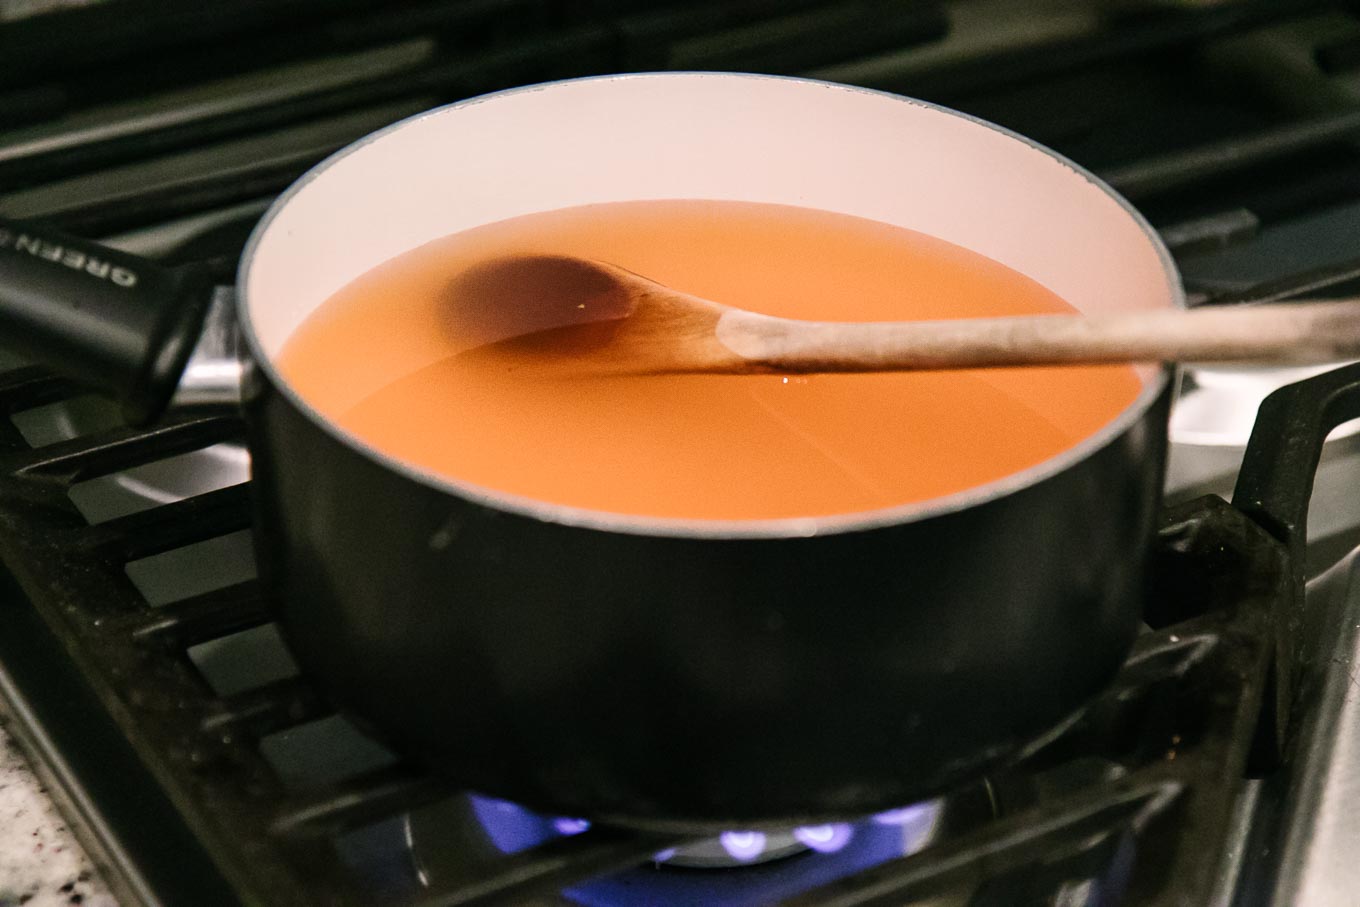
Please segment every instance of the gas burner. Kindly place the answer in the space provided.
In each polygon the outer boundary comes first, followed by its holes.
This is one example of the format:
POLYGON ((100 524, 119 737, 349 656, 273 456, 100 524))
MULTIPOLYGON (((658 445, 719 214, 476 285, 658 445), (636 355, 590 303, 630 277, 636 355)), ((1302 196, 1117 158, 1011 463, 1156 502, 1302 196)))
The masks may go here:
MULTIPOLYGON (((944 805, 937 800, 909 807, 887 811, 859 821, 809 824, 802 826, 756 830, 731 830, 656 852, 654 862, 664 866, 704 869, 742 868, 809 853, 831 854, 839 852, 875 834, 875 826, 901 829, 901 847, 897 855, 917 852, 932 840, 944 805)), ((481 826, 496 847, 504 853, 514 853, 546 842, 554 837, 581 834, 592 826, 588 820, 558 817, 547 819, 508 801, 468 795, 481 826)))
MULTIPOLYGON (((650 862, 615 875, 585 882, 563 892, 568 900, 581 906, 718 902, 734 905, 767 903, 923 850, 962 827, 991 817, 992 800, 982 784, 976 790, 944 800, 930 801, 851 821, 811 824, 805 826, 727 831, 656 851, 650 862)), ((470 794, 407 815, 404 839, 423 884, 436 890, 510 854, 520 853, 589 831, 593 826, 585 820, 544 816, 508 801, 470 794)))

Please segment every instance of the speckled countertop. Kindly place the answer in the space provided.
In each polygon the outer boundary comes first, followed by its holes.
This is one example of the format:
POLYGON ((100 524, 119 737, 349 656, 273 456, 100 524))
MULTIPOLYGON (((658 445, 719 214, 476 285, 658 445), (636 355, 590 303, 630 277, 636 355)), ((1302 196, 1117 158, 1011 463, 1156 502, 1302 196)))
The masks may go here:
POLYGON ((0 727, 0 907, 69 907, 116 907, 116 903, 28 766, 23 756, 0 727))

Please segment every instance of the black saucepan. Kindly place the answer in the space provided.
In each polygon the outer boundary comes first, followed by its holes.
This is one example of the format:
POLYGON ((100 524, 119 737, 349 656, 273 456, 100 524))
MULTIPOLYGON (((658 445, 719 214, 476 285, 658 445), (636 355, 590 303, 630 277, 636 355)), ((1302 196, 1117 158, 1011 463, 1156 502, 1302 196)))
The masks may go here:
MULTIPOLYGON (((249 362, 242 402, 250 433, 259 566, 296 657, 339 705, 377 735, 469 787, 557 813, 654 826, 738 826, 849 815, 913 801, 1017 751, 1061 724, 1116 671, 1136 632, 1143 572, 1164 462, 1171 371, 1145 367, 1141 396, 1104 429, 1053 459, 989 485, 921 504, 827 518, 732 522, 649 519, 546 504, 434 477, 368 447, 329 424, 279 376, 272 359, 300 321, 339 287, 378 263, 439 236, 520 214, 586 203, 648 198, 727 198, 818 207, 912 227, 983 253, 1031 276, 1087 312, 1178 307, 1183 301, 1171 259, 1144 220, 1093 176, 1022 138, 962 115, 891 95, 803 80, 720 74, 671 74, 598 78, 528 87, 453 105, 391 126, 321 163, 276 202, 251 239, 230 307, 249 362)), ((212 376, 211 340, 197 340, 212 291, 193 271, 172 271, 29 225, 0 225, 0 319, 5 341, 121 398, 133 419, 153 419, 169 399, 197 343, 192 374, 212 376)))

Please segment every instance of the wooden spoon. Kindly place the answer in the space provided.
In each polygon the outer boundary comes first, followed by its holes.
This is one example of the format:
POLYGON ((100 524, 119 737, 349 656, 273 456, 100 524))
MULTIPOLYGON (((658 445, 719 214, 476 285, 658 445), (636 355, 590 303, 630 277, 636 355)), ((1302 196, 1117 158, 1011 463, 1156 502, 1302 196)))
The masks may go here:
POLYGON ((590 374, 739 373, 778 371, 795 373, 927 370, 1006 366, 1174 361, 1216 361, 1290 363, 1321 362, 1360 357, 1360 300, 1202 308, 1099 315, 1050 315, 909 322, 816 322, 761 315, 674 290, 612 264, 567 256, 506 257, 483 265, 458 280, 452 298, 477 301, 456 311, 454 330, 541 366, 590 374))

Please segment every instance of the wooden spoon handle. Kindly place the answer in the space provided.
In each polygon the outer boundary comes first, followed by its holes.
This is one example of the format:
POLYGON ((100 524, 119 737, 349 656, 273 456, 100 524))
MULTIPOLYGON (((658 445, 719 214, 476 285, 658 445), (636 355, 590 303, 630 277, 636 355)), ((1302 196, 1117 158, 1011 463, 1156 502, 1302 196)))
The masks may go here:
POLYGON ((1303 363, 1360 358, 1360 299, 1324 302, 1206 307, 1185 311, 1156 311, 1109 315, 1060 315, 912 322, 851 323, 803 322, 733 311, 723 315, 716 328, 717 339, 743 358, 782 370, 810 372, 919 370, 1028 365, 1170 361, 1249 361, 1303 363))

